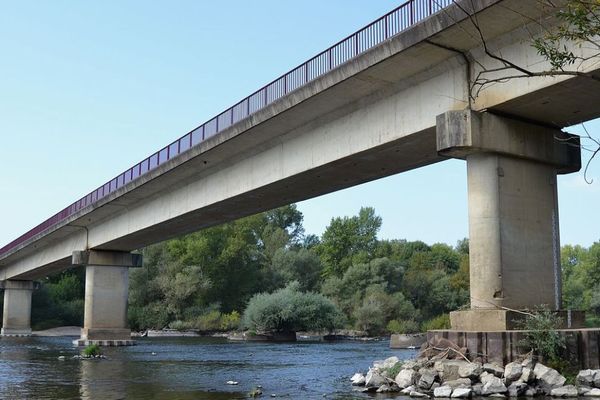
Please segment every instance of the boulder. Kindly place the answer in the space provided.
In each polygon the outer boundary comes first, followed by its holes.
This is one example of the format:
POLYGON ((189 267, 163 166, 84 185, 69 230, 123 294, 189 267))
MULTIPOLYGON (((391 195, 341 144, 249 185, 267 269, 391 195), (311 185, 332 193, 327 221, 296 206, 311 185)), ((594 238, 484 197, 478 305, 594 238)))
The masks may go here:
POLYGON ((481 396, 482 394, 483 384, 481 383, 477 383, 473 385, 471 389, 472 389, 472 394, 475 396, 481 396))
POLYGON ((495 398, 499 398, 503 399, 507 396, 501 393, 493 393, 488 397, 495 398))
POLYGON ((409 361, 405 361, 402 365, 402 369, 409 369, 418 370, 418 365, 415 361, 411 360, 407 360, 409 361))
POLYGON ((373 367, 377 369, 382 370, 388 369, 393 367, 399 362, 400 362, 399 358, 395 356, 386 359, 382 361, 375 361, 373 367))
POLYGON ((540 363, 537 363, 534 369, 534 373, 536 378, 544 390, 549 393, 552 389, 560 387, 564 385, 566 378, 561 375, 555 370, 544 365, 540 363))
POLYGON ((495 375, 491 373, 487 372, 483 372, 480 376, 479 379, 482 384, 484 384, 488 382, 491 379, 495 377, 495 375))
POLYGON ((578 376, 577 374, 576 380, 579 385, 588 386, 593 386, 594 384, 594 376, 595 378, 596 371, 591 369, 585 369, 587 370, 583 370, 579 371, 578 376))
POLYGON ((393 391, 390 385, 386 384, 382 385, 375 391, 378 393, 386 393, 391 392, 393 391))
POLYGON ((499 378, 503 376, 504 372, 504 368, 495 364, 491 363, 486 363, 482 366, 484 371, 494 375, 499 378))
POLYGON ((364 375, 360 373, 356 373, 351 377, 351 381, 352 385, 356 386, 360 386, 365 385, 366 380, 364 375))
POLYGON ((506 365, 504 369, 504 376, 507 383, 518 380, 521 377, 523 369, 521 363, 515 362, 511 362, 506 365))
POLYGON ((443 382, 443 385, 448 386, 449 386, 454 389, 457 388, 470 388, 471 386, 471 380, 467 378, 459 378, 459 379, 448 381, 443 382))
POLYGON ((409 395, 411 392, 416 390, 416 387, 413 385, 410 386, 401 390, 401 393, 407 395, 409 395))
POLYGON ((597 388, 600 388, 600 370, 593 370, 595 371, 594 378, 593 386, 597 388))
POLYGON ((419 372, 420 376, 417 382, 417 387, 421 389, 428 390, 430 389, 435 380, 437 376, 437 371, 436 371, 432 369, 423 368, 419 370, 419 372))
POLYGON ((578 396, 578 392, 577 388, 573 385, 565 385, 567 386, 558 387, 551 390, 550 395, 553 397, 576 397, 578 396))
POLYGON ((410 397, 421 398, 429 398, 429 396, 427 394, 416 391, 411 391, 409 395, 410 397))
POLYGON ((518 381, 526 383, 532 382, 535 378, 535 376, 532 369, 528 367, 523 367, 521 376, 518 380, 518 381))
POLYGON ((518 397, 523 396, 529 387, 526 383, 520 382, 516 381, 518 382, 512 382, 508 387, 508 396, 511 397, 518 397))
POLYGON ((588 386, 578 386, 578 392, 579 396, 583 396, 584 395, 592 390, 592 388, 588 386))
POLYGON ((524 368, 528 368, 532 370, 533 370, 535 363, 532 357, 527 357, 529 358, 525 358, 521 363, 521 366, 524 368))
POLYGON ((454 380, 460 378, 460 369, 465 367, 469 365, 468 361, 462 360, 441 360, 434 363, 434 368, 444 380, 454 380))
POLYGON ((583 396, 588 397, 600 397, 600 389, 598 388, 590 388, 587 392, 583 393, 583 396))
POLYGON ((379 387, 385 383, 386 383, 386 381, 382 374, 376 369, 370 368, 365 378, 365 386, 369 388, 374 387, 379 387))
POLYGON ((529 387, 525 392, 523 395, 526 397, 533 397, 537 396, 538 392, 536 388, 529 387))
POLYGON ((471 396, 471 392, 472 392, 471 388, 458 388, 454 390, 451 396, 453 398, 468 398, 471 396))
POLYGON ((483 373, 483 366, 479 363, 474 362, 472 363, 466 363, 460 366, 459 365, 458 374, 460 378, 467 378, 475 380, 483 373))
POLYGON ((442 387, 435 388, 433 392, 434 397, 439 398, 449 398, 451 395, 453 391, 452 387, 448 386, 440 386, 442 387))
POLYGON ((414 384, 416 379, 416 373, 414 370, 410 369, 402 369, 397 375, 394 380, 399 387, 402 388, 406 388, 414 384))
POLYGON ((506 393, 507 389, 502 380, 496 376, 492 376, 483 384, 482 391, 482 395, 486 396, 499 393, 506 393))

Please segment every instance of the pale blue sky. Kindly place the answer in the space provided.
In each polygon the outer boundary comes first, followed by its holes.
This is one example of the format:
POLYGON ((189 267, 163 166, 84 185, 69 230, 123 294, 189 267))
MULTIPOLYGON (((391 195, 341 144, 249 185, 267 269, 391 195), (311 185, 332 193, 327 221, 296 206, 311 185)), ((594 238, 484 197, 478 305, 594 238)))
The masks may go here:
MULTIPOLYGON (((196 1, 104 1, 100 2, 52 1, 0 1, 0 206, 0 247, 164 145, 243 98, 266 83, 400 4, 391 0, 340 0, 289 2, 271 0, 206 2, 196 1)), ((333 216, 354 215, 362 205, 374 206, 384 221, 380 237, 453 243, 467 235, 465 163, 449 161, 300 203, 308 232, 320 234, 333 216)), ((600 161, 589 172, 597 181, 592 185, 584 184, 580 173, 559 179, 562 242, 588 245, 600 238, 600 161)), ((600 132, 600 121, 589 125, 592 131, 600 132)))

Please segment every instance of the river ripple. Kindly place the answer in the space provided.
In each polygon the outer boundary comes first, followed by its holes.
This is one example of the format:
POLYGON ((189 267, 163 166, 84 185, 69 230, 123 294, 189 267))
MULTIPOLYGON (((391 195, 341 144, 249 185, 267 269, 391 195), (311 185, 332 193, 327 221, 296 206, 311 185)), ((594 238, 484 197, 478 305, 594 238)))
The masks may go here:
MULTIPOLYGON (((402 359, 414 357, 415 350, 389 350, 389 341, 366 342, 309 343, 305 342, 278 344, 268 343, 230 343, 222 339, 190 338, 154 338, 140 339, 134 347, 105 349, 108 360, 75 360, 70 358, 79 351, 71 345, 72 338, 4 338, 0 339, 0 399, 83 399, 87 400, 142 399, 180 400, 201 399, 214 400, 247 398, 247 393, 259 384, 263 387, 263 399, 272 396, 299 399, 361 399, 369 396, 352 392, 348 379, 356 371, 364 372, 373 361, 395 355, 402 359), (232 386, 224 384, 229 380, 238 381, 240 385, 232 386), (60 355, 67 357, 65 361, 57 360, 60 355)), ((390 396, 378 396, 381 400, 390 396)))

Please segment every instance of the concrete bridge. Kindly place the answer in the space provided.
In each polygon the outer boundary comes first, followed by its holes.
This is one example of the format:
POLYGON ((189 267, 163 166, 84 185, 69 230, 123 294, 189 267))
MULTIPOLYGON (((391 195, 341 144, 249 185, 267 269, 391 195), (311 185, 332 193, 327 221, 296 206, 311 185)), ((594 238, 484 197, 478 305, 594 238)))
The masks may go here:
MULTIPOLYGON (((520 309, 546 303, 559 310, 561 303, 556 175, 580 170, 580 152, 577 139, 561 132, 560 128, 600 116, 600 84, 584 77, 536 77, 486 85, 477 96, 471 96, 471 80, 483 68, 496 68, 497 62, 484 52, 477 24, 488 48, 526 69, 543 70, 548 66, 530 44, 530 31, 539 31, 531 20, 554 24, 551 13, 537 2, 517 0, 444 1, 412 0, 291 71, 156 153, 0 249, 0 280, 4 289, 3 335, 30 334, 31 295, 35 280, 75 265, 86 265, 85 323, 81 341, 128 341, 130 333, 126 324, 128 268, 141 265, 140 257, 130 252, 157 242, 262 211, 455 157, 467 160, 468 174, 472 310, 452 314, 453 330, 509 330, 510 320, 504 308, 520 309)), ((583 66, 585 72, 595 73, 594 67, 583 66)))

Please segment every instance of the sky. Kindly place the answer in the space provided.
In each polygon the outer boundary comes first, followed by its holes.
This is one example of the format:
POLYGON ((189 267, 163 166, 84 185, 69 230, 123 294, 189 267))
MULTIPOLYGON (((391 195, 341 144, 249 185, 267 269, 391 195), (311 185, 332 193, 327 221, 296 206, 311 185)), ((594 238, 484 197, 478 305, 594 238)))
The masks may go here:
MULTIPOLYGON (((301 3, 270 0, 209 2, 205 1, 125 1, 77 2, 68 0, 0 1, 0 247, 147 156, 329 46, 399 5, 400 1, 384 0, 305 0, 301 3)), ((357 214, 361 206, 373 206, 384 221, 379 237, 454 244, 468 235, 467 218, 466 164, 462 160, 451 160, 299 203, 307 233, 321 234, 333 217, 357 214)), ((582 173, 559 177, 560 226, 562 243, 589 245, 600 239, 600 159, 590 167, 588 176, 596 179, 590 186, 584 182, 582 173)), ((600 120, 587 123, 588 130, 600 133, 600 120)), ((569 131, 580 134, 582 127, 572 127, 569 131)))

